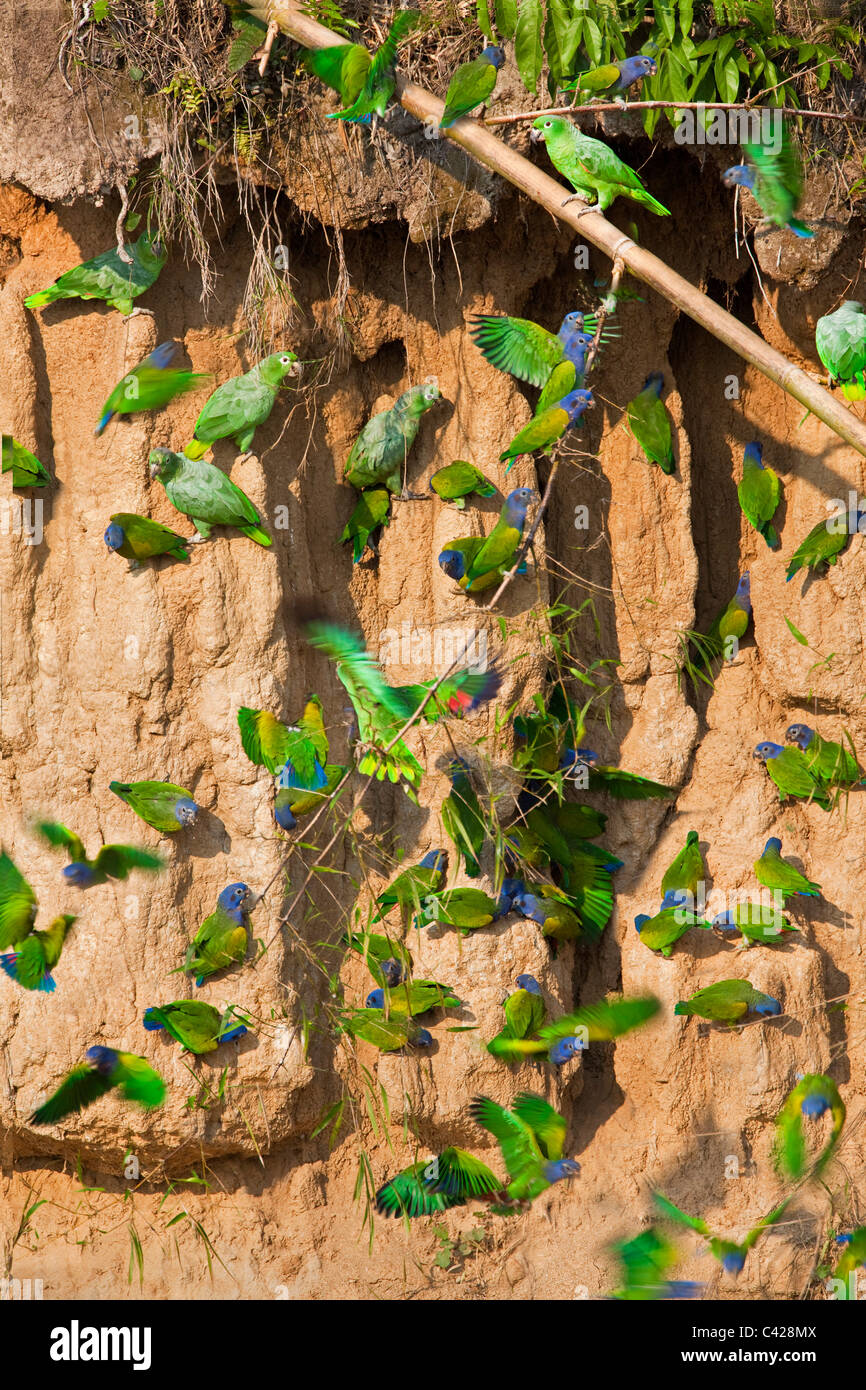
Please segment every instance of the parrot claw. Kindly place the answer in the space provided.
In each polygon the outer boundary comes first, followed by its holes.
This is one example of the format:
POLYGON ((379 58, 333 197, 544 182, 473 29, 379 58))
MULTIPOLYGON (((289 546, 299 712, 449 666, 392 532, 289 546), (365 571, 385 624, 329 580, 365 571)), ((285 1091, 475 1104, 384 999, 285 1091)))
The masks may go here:
POLYGON ((194 545, 206 542, 209 538, 196 531, 193 536, 189 538, 188 545, 194 545))
POLYGON ((138 316, 148 316, 155 320, 155 315, 154 311, 136 305, 129 314, 123 316, 123 321, 127 322, 138 316))
POLYGON ((394 496, 393 500, 401 502, 419 500, 423 500, 427 501, 431 500, 430 494, 426 493, 416 493, 404 488, 401 494, 394 496))

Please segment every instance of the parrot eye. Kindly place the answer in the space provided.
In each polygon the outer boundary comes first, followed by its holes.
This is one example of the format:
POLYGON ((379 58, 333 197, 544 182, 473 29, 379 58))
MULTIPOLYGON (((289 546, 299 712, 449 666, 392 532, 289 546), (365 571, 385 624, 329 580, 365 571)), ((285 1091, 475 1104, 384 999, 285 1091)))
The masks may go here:
POLYGON ((280 358, 280 363, 283 365, 290 365, 292 360, 290 356, 286 355, 282 355, 280 358))

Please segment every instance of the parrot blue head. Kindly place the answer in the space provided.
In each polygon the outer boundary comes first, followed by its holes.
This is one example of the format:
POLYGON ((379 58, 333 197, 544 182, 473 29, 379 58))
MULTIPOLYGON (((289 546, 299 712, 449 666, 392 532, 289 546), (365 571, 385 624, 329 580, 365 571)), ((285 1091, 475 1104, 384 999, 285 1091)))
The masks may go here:
POLYGON ((582 333, 584 328, 584 316, 582 312, 578 311, 573 311, 565 315, 558 332, 559 341, 563 342, 569 337, 576 333, 582 333))
POLYGON ((853 1233, 840 1233, 834 1237, 836 1243, 842 1245, 847 1245, 853 1240, 853 1233))
POLYGON ((552 1184, 562 1180, 570 1180, 578 1176, 580 1172, 580 1164, 575 1160, 562 1159, 546 1162, 543 1167, 543 1174, 547 1181, 552 1184))
POLYGON ((728 1273, 736 1277, 742 1270, 744 1266, 746 1257, 745 1253, 739 1250, 727 1252, 721 1262, 724 1270, 728 1273))
POLYGON ((394 959, 389 959, 379 962, 379 967, 386 984, 390 989, 402 983, 404 976, 404 972, 402 964, 398 961, 394 959))
POLYGON ((420 862, 419 868, 430 869, 440 871, 444 870, 446 856, 444 851, 438 849, 428 852, 420 862))
POLYGON ((766 763, 766 762, 779 756, 784 750, 783 746, 770 741, 766 741, 758 744, 753 753, 754 758, 766 763))
POLYGON ((754 1012, 761 1016, 775 1016, 780 1015, 782 1010, 780 1001, 766 994, 758 1003, 754 1005, 754 1012))
POLYGON ((482 51, 480 57, 484 59, 495 68, 499 70, 504 63, 505 59, 505 53, 503 48, 497 45, 489 44, 482 51))
POLYGON ((582 1040, 575 1036, 568 1036, 559 1039, 550 1046, 548 1053, 548 1061, 557 1066, 561 1066, 585 1048, 582 1040))
POLYGON ((635 81, 638 77, 655 75, 657 71, 657 64, 655 59, 649 56, 641 54, 623 60, 618 63, 622 77, 630 82, 635 81))
POLYGON ((533 489, 526 487, 519 487, 507 495, 505 506, 505 511, 507 524, 521 531, 525 522, 527 510, 535 498, 536 494, 533 489))
POLYGON ((563 356, 573 363, 578 374, 582 374, 585 368, 587 353, 593 341, 592 335, 582 332, 567 333, 562 340, 563 356))
POLYGON ((762 857, 768 854, 780 854, 782 845, 781 839, 777 837, 770 837, 767 841, 762 852, 762 857))
POLYGON ((814 738, 814 730, 805 724, 792 724, 786 731, 786 742, 795 744, 803 751, 807 750, 814 738))
POLYGON ((524 990, 529 993, 540 996, 542 993, 541 987, 535 977, 530 974, 521 974, 516 979, 516 984, 519 988, 524 990))
POLYGON ((544 920, 540 903, 537 897, 531 893, 522 893, 516 895, 513 900, 513 909, 526 918, 542 924, 544 920))
POLYGON ((635 917, 634 922, 635 928, 639 935, 640 935, 643 926, 652 919, 648 914, 641 914, 635 917))
POLYGON ((515 899, 526 893, 526 886, 522 879, 506 877, 503 881, 497 907, 497 916, 503 916, 512 910, 515 899))
POLYGON ((560 408, 565 409, 568 416, 569 426, 573 426, 580 418, 587 409, 594 408, 594 400, 591 390, 584 388, 578 388, 569 393, 559 402, 560 408))
POLYGON ((64 867, 62 872, 65 879, 76 887, 84 889, 92 884, 95 876, 92 867, 82 862, 74 862, 64 867))
POLYGON ((175 816, 179 824, 183 827, 194 825, 200 808, 190 797, 181 797, 175 802, 174 809, 175 816))
POLYGON ((177 346, 174 341, 167 341, 157 346, 146 360, 149 366, 162 370, 170 366, 177 352, 177 346))
POLYGON ((125 539, 125 532, 119 524, 111 522, 104 532, 104 542, 110 551, 115 552, 119 550, 124 543, 125 539))
POLYGON ((600 760, 599 755, 593 749, 582 747, 576 750, 576 759, 587 766, 592 767, 598 764, 600 760))
POLYGON ((93 1046, 86 1051, 85 1056, 87 1060, 95 1070, 104 1076, 111 1076, 118 1063, 118 1055, 115 1050, 102 1046, 93 1046))
POLYGON ((713 918, 712 925, 714 929, 731 934, 736 934, 739 930, 735 918, 734 911, 728 910, 718 914, 713 918))
POLYGON ((764 466, 762 462, 763 446, 759 441, 753 441, 746 445, 744 452, 744 460, 756 465, 763 470, 764 466))
POLYGON ((466 572, 466 557, 462 552, 452 549, 445 549, 439 554, 438 561, 440 566, 449 578, 455 581, 462 579, 466 572))
POLYGON ((747 165, 740 164, 728 168, 722 175, 722 181, 726 187, 732 187, 741 186, 750 189, 754 187, 754 175, 747 165))
POLYGON ((671 908, 682 907, 688 907, 690 895, 687 889, 670 889, 665 893, 660 905, 660 911, 671 908))
POLYGON ((750 583, 750 572, 746 571, 740 578, 737 588, 736 597, 740 608, 747 612, 751 612, 750 583))
POLYGON ((656 396, 660 398, 664 382, 663 372, 659 371, 653 371, 647 378, 644 384, 643 391, 651 390, 656 396))
POLYGON ((412 1046, 417 1047, 428 1047, 432 1046, 434 1040, 432 1035, 427 1029, 419 1028, 417 1033, 412 1040, 412 1046))
POLYGON ((385 996, 383 988, 376 988, 369 993, 365 1001, 365 1008, 370 1009, 383 1009, 385 1004, 385 996))
POLYGON ((820 1094, 812 1094, 806 1096, 801 1103, 801 1110, 802 1114, 808 1117, 817 1119, 825 1113, 830 1107, 830 1103, 824 1095, 820 1094))
POLYGON ((239 917, 250 894, 250 888, 244 883, 239 882, 228 885, 218 896, 218 907, 235 916, 239 917))

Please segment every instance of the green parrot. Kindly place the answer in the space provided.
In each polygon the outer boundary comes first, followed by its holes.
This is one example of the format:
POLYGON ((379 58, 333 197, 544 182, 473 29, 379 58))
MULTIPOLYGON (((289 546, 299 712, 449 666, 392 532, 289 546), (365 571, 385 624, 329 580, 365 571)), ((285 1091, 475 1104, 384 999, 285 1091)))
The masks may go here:
MULTIPOLYGON (((516 317, 488 314, 474 315, 469 326, 470 337, 489 363, 499 370, 540 389, 546 389, 555 373, 569 361, 567 351, 577 335, 585 334, 594 337, 598 330, 598 320, 595 314, 572 311, 563 318, 558 334, 554 334, 532 321, 516 317)), ((617 330, 605 322, 599 340, 604 343, 617 335, 617 330)), ((575 376, 570 386, 566 385, 559 398, 578 383, 575 376)), ((570 379, 560 373, 556 379, 561 383, 570 379)))
POLYGON ((624 93, 635 83, 642 82, 645 77, 656 75, 657 65, 654 58, 641 54, 616 60, 581 73, 572 81, 563 85, 563 90, 591 94, 599 97, 607 93, 619 104, 625 105, 624 93))
POLYGON ((494 1055, 498 1055, 494 1046, 499 1039, 512 1040, 521 1040, 535 1037, 545 1021, 546 1009, 540 987, 534 977, 527 975, 522 975, 517 978, 518 989, 509 995, 504 1002, 505 1026, 501 1031, 488 1045, 487 1050, 494 1055))
POLYGON ((63 870, 64 878, 81 889, 104 883, 110 878, 124 881, 135 868, 157 873, 166 867, 166 861, 155 852, 134 846, 115 844, 102 845, 93 861, 87 857, 81 839, 62 824, 49 821, 41 821, 34 826, 38 834, 52 847, 65 849, 70 863, 63 870))
POLYGON ((166 1083, 143 1057, 102 1046, 93 1046, 85 1054, 86 1062, 70 1071, 54 1094, 30 1116, 29 1123, 36 1125, 56 1124, 67 1116, 81 1111, 117 1085, 124 1099, 150 1110, 162 1106, 166 1092, 166 1083))
POLYGON ((561 720, 544 709, 541 695, 535 697, 537 704, 536 712, 516 715, 513 720, 513 729, 521 744, 515 750, 514 767, 520 771, 553 774, 557 772, 565 746, 567 727, 561 720))
POLYGON ((750 572, 746 571, 739 579, 736 593, 723 610, 719 613, 711 626, 707 635, 707 641, 710 647, 719 654, 723 654, 728 661, 732 661, 737 652, 739 641, 747 632, 752 612, 750 586, 750 572))
POLYGON ((721 177, 726 187, 742 186, 749 189, 762 211, 766 220, 780 227, 789 229, 799 238, 810 239, 814 234, 793 215, 798 209, 803 196, 804 174, 802 157, 796 142, 792 139, 788 123, 783 120, 781 138, 774 146, 768 143, 746 143, 742 147, 746 163, 728 168, 721 177))
POLYGON ((198 389, 199 385, 209 379, 207 374, 172 369, 171 364, 178 351, 176 342, 168 341, 161 344, 119 381, 110 394, 94 433, 99 437, 115 415, 161 409, 180 394, 198 389))
POLYGON ((452 789, 440 808, 444 827, 458 854, 462 856, 464 868, 468 877, 475 878, 480 874, 479 856, 487 835, 487 829, 479 800, 470 778, 468 764, 459 756, 450 763, 448 771, 452 789))
POLYGON ((317 695, 310 695, 297 725, 288 726, 267 711, 240 707, 237 716, 243 749, 249 760, 257 766, 263 766, 274 776, 285 770, 284 784, 289 788, 311 791, 321 790, 326 784, 325 766, 330 745, 324 726, 321 701, 317 695))
POLYGON ((109 788, 149 825, 163 833, 173 833, 182 828, 194 825, 200 809, 188 791, 174 784, 149 780, 132 783, 110 782, 109 788))
POLYGON ((475 1122, 492 1134, 499 1144, 509 1180, 494 1211, 504 1214, 533 1201, 558 1180, 570 1180, 578 1175, 581 1166, 575 1161, 563 1159, 566 1130, 566 1120, 542 1097, 522 1092, 513 1101, 509 1110, 485 1096, 476 1096, 470 1104, 470 1115, 475 1122))
POLYGON ((344 107, 351 106, 359 96, 367 78, 373 57, 363 45, 351 43, 342 43, 317 50, 300 49, 300 56, 305 67, 327 86, 338 93, 344 107))
POLYGON ((703 1287, 699 1284, 685 1281, 671 1281, 666 1277, 680 1258, 679 1252, 654 1226, 650 1226, 631 1240, 617 1243, 611 1247, 622 1268, 623 1284, 608 1296, 619 1301, 659 1301, 671 1298, 696 1297, 703 1287))
POLYGON ((757 745, 752 757, 764 763, 771 779, 779 789, 780 801, 788 797, 813 801, 824 809, 830 811, 831 799, 824 783, 810 765, 809 757, 795 746, 784 746, 766 741, 757 745))
POLYGON ((211 1005, 200 1001, 188 1000, 179 1000, 160 1006, 153 1006, 146 1009, 143 1020, 145 1028, 149 1031, 165 1031, 185 1049, 197 1055, 213 1052, 221 1043, 235 1040, 248 1032, 248 1027, 236 1022, 233 1006, 222 1012, 211 1005))
POLYGON ((403 1014, 394 1014, 388 1018, 384 1009, 370 1007, 341 1015, 338 1025, 338 1030, 375 1047, 382 1052, 398 1051, 408 1047, 429 1047, 434 1040, 428 1030, 420 1027, 411 1016, 403 1014))
POLYGON ((575 190, 574 194, 563 200, 562 207, 577 199, 596 200, 577 214, 582 216, 589 212, 603 213, 620 196, 626 196, 659 215, 670 215, 669 211, 646 191, 638 175, 603 142, 585 135, 576 125, 561 116, 546 114, 535 119, 532 129, 539 132, 546 145, 549 158, 559 172, 565 177, 575 190))
POLYGON ((733 1027, 745 1020, 747 1014, 754 1013, 759 1017, 780 1015, 782 1009, 778 1000, 754 988, 748 981, 740 979, 727 979, 696 991, 688 1001, 681 1001, 676 1004, 674 1013, 679 1016, 695 1016, 711 1021, 725 1022, 733 1027))
POLYGON ((2 474, 11 471, 13 488, 34 487, 43 487, 51 481, 51 475, 38 459, 10 435, 4 434, 0 446, 2 453, 2 474))
POLYGON ((294 829, 299 818, 319 809, 343 780, 349 769, 343 765, 326 763, 324 767, 325 784, 320 790, 308 790, 282 785, 283 775, 278 779, 274 802, 274 815, 279 828, 285 831, 294 829))
POLYGON ((420 11, 412 9, 397 11, 386 39, 373 56, 363 85, 355 100, 343 110, 327 114, 329 119, 361 120, 369 116, 383 117, 396 88, 396 65, 398 44, 420 20, 420 11))
POLYGON ((837 310, 818 319, 815 330, 815 343, 820 360, 829 373, 833 382, 841 382, 845 396, 849 399, 862 399, 866 390, 866 309, 858 301, 845 301, 837 310))
MULTIPOLYGON (((643 945, 667 958, 671 956, 674 944, 692 928, 710 929, 711 923, 687 907, 683 901, 675 901, 680 890, 671 890, 664 899, 658 912, 651 917, 644 913, 635 918, 635 927, 643 945)), ((682 890, 682 897, 686 898, 686 892, 682 890)))
POLYGON ((430 490, 437 494, 442 500, 453 501, 456 507, 461 510, 465 509, 465 498, 474 493, 484 497, 494 496, 497 490, 472 463, 462 460, 457 460, 452 463, 434 472, 429 483, 430 490))
POLYGON ((20 942, 14 952, 0 956, 0 965, 7 975, 26 989, 52 994, 56 987, 51 971, 60 958, 67 933, 77 919, 74 915, 62 914, 55 918, 45 931, 33 931, 20 942))
POLYGON ((386 1019, 399 1018, 411 1018, 425 1014, 435 1009, 462 1008, 462 1001, 456 996, 451 988, 436 981, 414 979, 394 986, 382 986, 370 992, 364 1005, 367 1009, 384 1011, 386 1019))
POLYGON ((499 456, 501 462, 508 459, 506 474, 519 456, 540 451, 548 455, 553 447, 566 432, 575 427, 586 410, 594 407, 594 399, 590 390, 576 387, 554 404, 544 406, 540 400, 538 411, 517 434, 499 456))
POLYGON ((400 396, 392 407, 373 416, 364 426, 353 444, 344 469, 344 480, 360 492, 379 485, 404 498, 408 496, 403 484, 403 471, 408 454, 418 434, 422 417, 442 397, 438 385, 431 381, 422 385, 411 387, 400 396))
POLYGON ((391 495, 387 488, 367 489, 361 492, 350 517, 339 539, 339 543, 353 543, 353 563, 358 564, 368 546, 374 555, 378 553, 378 542, 371 539, 376 531, 390 524, 390 509, 391 495))
POLYGON ((576 1050, 584 1050, 589 1043, 614 1040, 649 1022, 661 1009, 660 1001, 654 995, 640 998, 615 998, 602 1000, 593 1005, 586 1006, 538 1028, 535 1037, 508 1037, 504 1031, 487 1045, 487 1050, 493 1055, 509 1061, 518 1061, 526 1057, 547 1055, 554 1062, 562 1060, 554 1049, 562 1040, 571 1040, 577 1044, 576 1050))
POLYGON ((866 518, 866 512, 857 511, 856 524, 849 523, 847 510, 842 510, 816 525, 801 542, 791 558, 785 578, 789 582, 803 566, 816 571, 821 567, 829 568, 838 562, 838 557, 848 544, 852 534, 856 534, 862 518, 866 518), (853 524, 853 529, 848 528, 853 524))
MULTIPOLYGON (((494 586, 513 565, 522 541, 528 508, 538 497, 532 488, 523 487, 515 489, 506 497, 497 522, 490 534, 478 547, 458 583, 463 590, 470 593, 478 593, 494 586)), ((439 562, 444 569, 443 556, 450 555, 454 548, 463 545, 470 538, 458 538, 440 557, 439 562)))
POLYGON ((188 547, 189 539, 176 533, 166 526, 136 514, 119 513, 110 515, 110 523, 103 536, 109 551, 121 555, 129 561, 129 570, 137 569, 143 561, 165 554, 185 562, 189 561, 188 547))
POLYGON ((672 439, 671 421, 666 408, 661 399, 661 393, 664 383, 663 373, 654 370, 647 378, 642 391, 627 405, 626 416, 628 427, 649 462, 655 462, 667 476, 673 474, 675 467, 672 439))
POLYGON ((428 925, 435 923, 454 927, 464 933, 484 927, 496 920, 499 914, 497 901, 478 889, 467 887, 458 887, 427 895, 422 902, 420 915, 415 924, 428 925))
POLYGON ((251 890, 244 883, 232 883, 220 893, 215 910, 202 923, 188 947, 182 970, 196 976, 195 983, 198 988, 213 974, 243 960, 248 946, 247 929, 248 913, 253 907, 251 890))
POLYGON ((738 498, 741 510, 754 529, 759 532, 772 550, 778 549, 781 543, 778 533, 771 523, 782 497, 782 486, 778 474, 762 463, 763 447, 758 441, 753 441, 745 446, 742 477, 737 487, 738 498))
POLYGON ((640 775, 609 765, 600 764, 596 753, 586 748, 566 749, 561 764, 568 777, 592 791, 604 791, 616 799, 633 800, 672 797, 675 793, 675 789, 640 775), (582 782, 581 773, 585 773, 586 781, 582 782))
POLYGON ((794 866, 781 858, 781 839, 772 836, 767 842, 761 855, 754 863, 753 868, 758 882, 775 893, 780 894, 783 904, 792 896, 800 895, 818 897, 821 893, 820 884, 811 881, 794 866))
POLYGON ((446 129, 489 99, 495 86, 499 69, 505 61, 505 53, 501 47, 491 44, 485 47, 478 58, 458 66, 451 79, 445 99, 445 105, 439 128, 446 129))
POLYGON ((33 929, 38 909, 38 904, 35 892, 8 855, 0 851, 0 950, 13 946, 24 940, 33 929))
POLYGON ((199 415, 194 428, 194 436, 183 452, 186 459, 199 460, 216 441, 232 436, 242 456, 250 452, 256 429, 267 421, 275 404, 279 390, 287 376, 298 376, 300 369, 296 353, 286 350, 265 357, 246 373, 229 379, 217 388, 208 399, 199 415))
POLYGON ((167 254, 156 234, 144 232, 136 242, 125 249, 132 259, 129 265, 122 260, 116 246, 60 276, 50 288, 27 297, 24 301, 26 308, 35 309, 62 299, 101 299, 127 317, 133 314, 133 301, 155 283, 167 260, 167 254))
POLYGON ((739 1243, 714 1236, 703 1219, 690 1216, 660 1192, 653 1192, 653 1198, 660 1211, 671 1220, 695 1231, 708 1239, 709 1251, 721 1264, 724 1270, 735 1277, 742 1271, 748 1253, 762 1233, 781 1219, 791 1199, 787 1197, 755 1225, 739 1243))
POLYGON ((846 1109, 836 1085, 828 1076, 820 1074, 808 1074, 800 1077, 787 1098, 776 1120, 775 1162, 780 1174, 797 1182, 808 1173, 810 1179, 818 1178, 827 1165, 834 1153, 846 1120, 846 1109), (803 1129, 803 1116, 817 1121, 828 1110, 831 1116, 832 1128, 824 1146, 810 1164, 803 1129))
POLYGON ((775 945, 784 940, 786 936, 798 931, 779 910, 765 903, 738 903, 734 908, 717 914, 712 923, 713 932, 722 939, 731 939, 739 935, 739 945, 744 949, 756 944, 775 945))
POLYGON ((835 1296, 840 1301, 858 1301, 856 1282, 850 1278, 855 1270, 866 1265, 866 1227, 859 1227, 852 1232, 840 1234, 835 1237, 836 1243, 842 1246, 843 1251, 834 1269, 834 1278, 843 1283, 843 1292, 835 1296))
POLYGON ((450 1145, 436 1156, 410 1165, 383 1185, 375 1194, 376 1211, 382 1216, 411 1218, 437 1214, 472 1201, 482 1200, 502 1191, 502 1183, 482 1162, 462 1149, 450 1145))
POLYGON ((830 787, 848 788, 856 784, 862 784, 863 772, 855 755, 838 741, 826 740, 807 724, 790 725, 786 732, 786 741, 797 745, 806 756, 815 775, 830 787))
POLYGON ((156 448, 149 454, 149 469, 151 478, 162 482, 170 502, 196 526, 196 533, 188 543, 194 544, 207 540, 214 525, 234 526, 249 538, 266 547, 272 544, 270 536, 261 528, 259 515, 249 498, 216 466, 203 460, 191 460, 184 453, 178 454, 165 448, 156 448))
POLYGON ((419 910, 423 899, 431 893, 439 891, 444 885, 448 864, 447 852, 440 850, 432 850, 423 857, 419 864, 402 870, 376 899, 378 912, 371 920, 371 925, 380 922, 397 906, 400 910, 402 927, 405 931, 412 913, 419 910))
POLYGON ((661 885, 662 897, 671 890, 686 890, 694 903, 697 897, 699 883, 705 883, 707 876, 706 866, 700 849, 698 832, 691 830, 687 835, 685 846, 676 856, 664 874, 661 885))
POLYGON ((341 942, 349 949, 361 956, 377 984, 382 987, 402 983, 412 969, 413 961, 411 953, 401 941, 385 935, 366 931, 358 934, 347 933, 341 942))

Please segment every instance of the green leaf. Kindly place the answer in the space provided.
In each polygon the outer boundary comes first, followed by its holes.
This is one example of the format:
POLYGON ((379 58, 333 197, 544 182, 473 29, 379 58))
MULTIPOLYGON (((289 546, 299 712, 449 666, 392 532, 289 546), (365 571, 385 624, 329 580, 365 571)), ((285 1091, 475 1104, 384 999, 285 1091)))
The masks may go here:
POLYGON ((496 28, 503 39, 510 40, 514 35, 517 24, 517 5, 516 0, 496 0, 495 7, 496 28))
POLYGON ((587 16, 584 21, 584 34, 583 41, 593 66, 598 66, 602 63, 603 47, 602 34, 597 23, 591 17, 587 16))
POLYGON ((787 616, 783 615, 787 626, 797 642, 804 646, 808 647, 809 645, 808 639, 799 631, 787 616))
POLYGON ((108 17, 111 6, 111 0, 94 0, 91 13, 91 22, 98 23, 104 20, 108 17))
POLYGON ((676 18, 671 0, 653 0, 653 13, 657 24, 669 43, 673 42, 676 26, 676 18))
POLYGON ((560 76, 570 75, 581 34, 581 23, 573 17, 569 0, 548 0, 548 23, 545 35, 545 50, 552 70, 557 63, 561 69, 560 76))
POLYGON ((490 9, 488 0, 477 0, 477 4, 476 15, 478 27, 488 41, 493 42, 493 33, 490 13, 490 9))
POLYGON ((125 229, 129 232, 133 232, 141 221, 142 215, 139 213, 131 213, 128 217, 125 224, 125 229))
POLYGON ((515 59, 525 87, 531 92, 536 91, 543 63, 542 34, 543 11, 540 0, 521 0, 515 36, 515 59))
POLYGON ((680 30, 684 38, 688 38, 693 21, 693 0, 680 0, 679 9, 679 20, 680 30))

